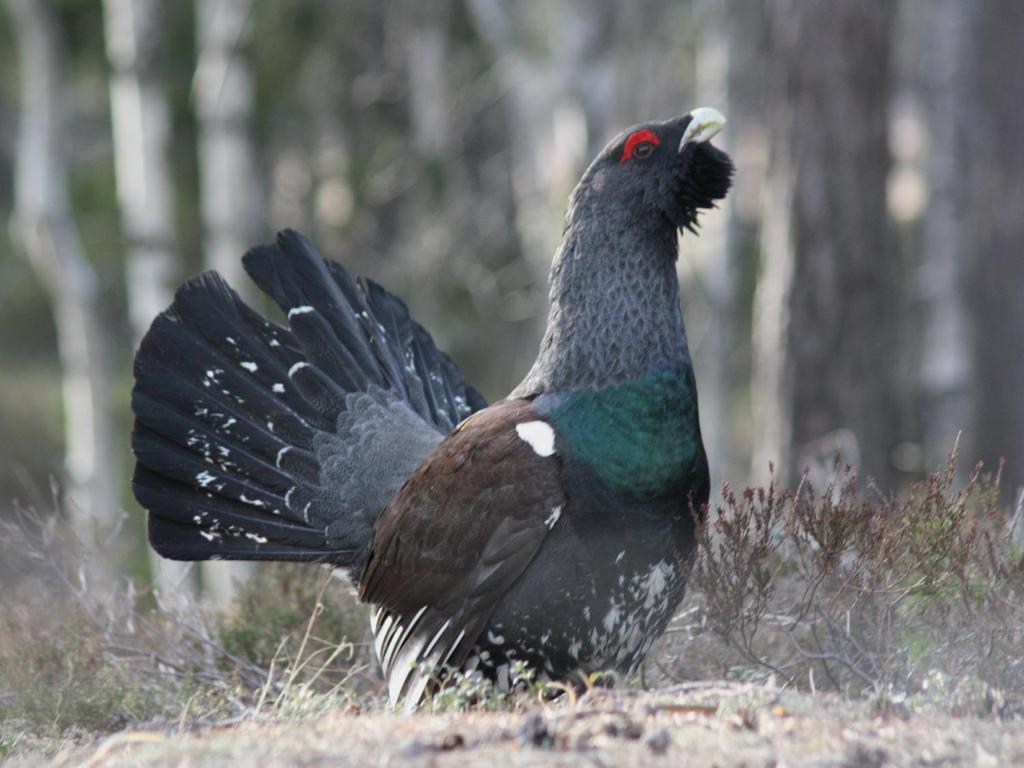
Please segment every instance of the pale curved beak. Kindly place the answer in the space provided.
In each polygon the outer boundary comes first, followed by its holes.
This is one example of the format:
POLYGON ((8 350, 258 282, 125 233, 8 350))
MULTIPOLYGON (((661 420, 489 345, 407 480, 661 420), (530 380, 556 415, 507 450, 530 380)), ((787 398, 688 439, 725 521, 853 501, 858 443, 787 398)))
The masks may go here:
POLYGON ((707 142, 722 130, 726 123, 726 117, 716 109, 707 107, 700 107, 689 112, 691 119, 681 139, 678 150, 681 152, 686 145, 692 142, 697 143, 707 142))

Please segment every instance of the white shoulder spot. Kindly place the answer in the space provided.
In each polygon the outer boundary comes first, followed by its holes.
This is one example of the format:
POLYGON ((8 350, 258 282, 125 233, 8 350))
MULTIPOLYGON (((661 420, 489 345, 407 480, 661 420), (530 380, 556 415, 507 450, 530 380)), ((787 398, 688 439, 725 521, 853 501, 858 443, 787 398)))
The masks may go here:
POLYGON ((517 435, 532 448, 536 454, 542 457, 549 457, 555 453, 555 434, 551 426, 540 420, 516 424, 517 435))
POLYGON ((297 315, 315 312, 313 306, 304 305, 302 306, 298 306, 293 308, 288 311, 287 315, 289 319, 297 315))

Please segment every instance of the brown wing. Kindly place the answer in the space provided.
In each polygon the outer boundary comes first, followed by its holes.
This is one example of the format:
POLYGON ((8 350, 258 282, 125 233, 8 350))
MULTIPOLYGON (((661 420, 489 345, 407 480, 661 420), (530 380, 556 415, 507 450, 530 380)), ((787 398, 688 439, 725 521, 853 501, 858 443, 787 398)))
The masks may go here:
POLYGON ((504 401, 474 415, 457 427, 418 468, 377 520, 366 567, 360 582, 360 598, 375 605, 372 623, 378 654, 389 683, 389 697, 392 707, 403 698, 408 709, 415 708, 431 679, 430 671, 445 666, 461 668, 499 600, 530 563, 565 503, 553 428, 531 410, 528 401, 504 401))

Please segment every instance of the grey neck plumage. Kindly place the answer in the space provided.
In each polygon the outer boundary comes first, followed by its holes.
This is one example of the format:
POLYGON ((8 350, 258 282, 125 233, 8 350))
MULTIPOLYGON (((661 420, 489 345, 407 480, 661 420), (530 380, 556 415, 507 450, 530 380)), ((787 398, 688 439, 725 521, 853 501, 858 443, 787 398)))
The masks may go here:
POLYGON ((678 250, 676 230, 661 222, 638 228, 632 212, 602 209, 588 210, 587 200, 577 200, 571 209, 563 239, 555 257, 551 273, 550 308, 547 327, 536 362, 521 384, 510 394, 510 398, 534 396, 546 392, 601 387, 632 380, 658 369, 682 370, 691 364, 679 302, 679 287, 675 267, 678 250))

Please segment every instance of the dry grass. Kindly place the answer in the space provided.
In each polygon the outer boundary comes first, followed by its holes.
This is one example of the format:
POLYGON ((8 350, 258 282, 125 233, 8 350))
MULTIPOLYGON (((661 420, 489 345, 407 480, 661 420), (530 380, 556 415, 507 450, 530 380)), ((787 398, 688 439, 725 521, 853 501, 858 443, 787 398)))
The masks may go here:
POLYGON ((377 701, 380 684, 371 668, 363 610, 355 606, 345 586, 325 570, 277 565, 261 570, 226 611, 215 611, 190 604, 173 610, 159 610, 150 594, 136 591, 129 580, 101 586, 91 580, 90 551, 70 535, 54 515, 45 517, 17 508, 11 517, 0 523, 0 557, 27 576, 0 594, 0 758, 33 745, 49 752, 65 744, 132 727, 173 724, 180 728, 251 719, 312 717, 366 698, 377 701))

